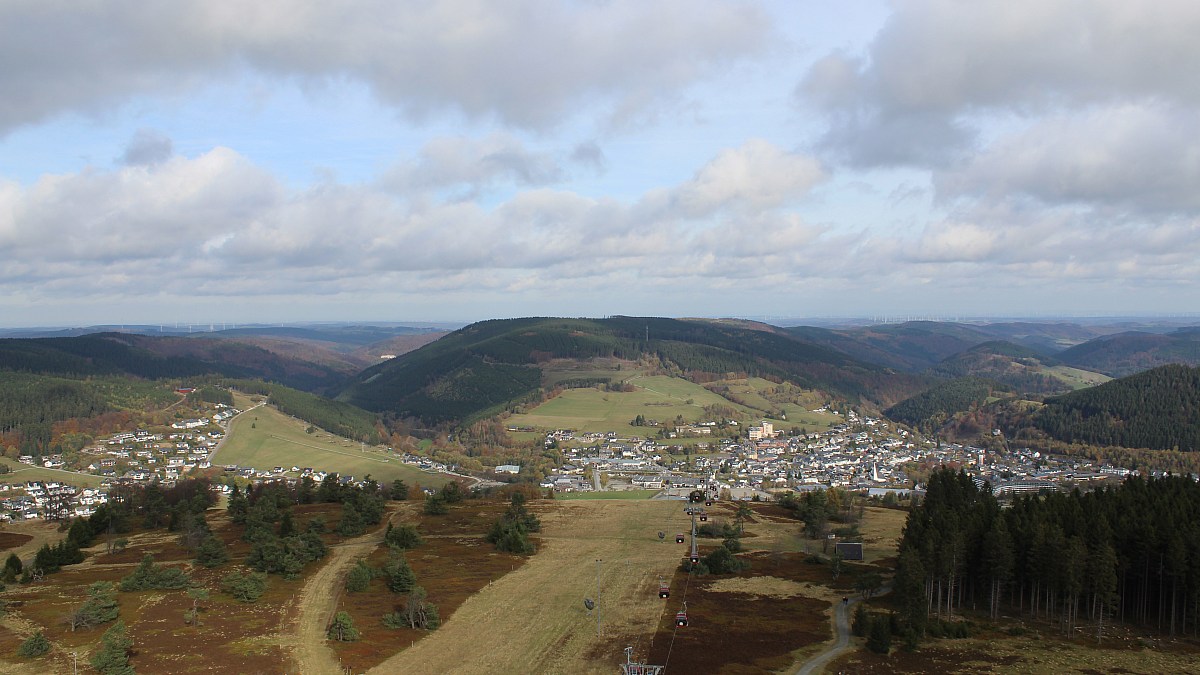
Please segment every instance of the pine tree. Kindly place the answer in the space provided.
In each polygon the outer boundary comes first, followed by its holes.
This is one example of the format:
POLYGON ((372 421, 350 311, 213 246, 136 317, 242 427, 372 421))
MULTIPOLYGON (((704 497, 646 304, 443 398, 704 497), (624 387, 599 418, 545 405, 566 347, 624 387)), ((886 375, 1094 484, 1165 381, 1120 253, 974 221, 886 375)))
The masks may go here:
POLYGON ((870 630, 868 635, 867 646, 870 651, 881 654, 888 654, 891 646, 891 632, 890 623, 886 616, 878 616, 871 619, 870 624, 870 630))
POLYGON ((355 627, 349 614, 344 611, 339 611, 335 616, 334 620, 327 633, 329 639, 340 641, 357 641, 360 636, 358 631, 355 627))
POLYGON ((33 658, 41 656, 49 652, 51 648, 51 644, 41 631, 39 630, 23 642, 18 649, 18 655, 25 658, 33 658))
POLYGON ((93 655, 90 662, 93 668, 105 675, 133 675, 134 671, 128 660, 129 651, 133 643, 127 634, 125 625, 122 620, 118 620, 111 628, 104 633, 100 650, 93 655))

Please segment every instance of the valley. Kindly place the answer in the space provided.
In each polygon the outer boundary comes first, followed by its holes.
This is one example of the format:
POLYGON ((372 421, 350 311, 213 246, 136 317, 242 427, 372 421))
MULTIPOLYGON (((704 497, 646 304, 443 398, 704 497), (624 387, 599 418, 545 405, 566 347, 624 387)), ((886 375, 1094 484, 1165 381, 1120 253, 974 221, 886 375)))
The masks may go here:
MULTIPOLYGON (((1164 329, 1165 339, 1025 326, 902 325, 849 329, 778 329, 750 323, 616 317, 604 320, 528 319, 482 322, 383 361, 341 381, 310 365, 402 343, 367 343, 377 332, 355 328, 336 349, 323 342, 339 331, 207 338, 110 336, 0 342, 0 428, 3 529, 0 544, 16 555, 4 582, 0 658, 14 672, 33 672, 16 651, 39 631, 52 645, 46 661, 62 667, 68 654, 97 655, 107 627, 66 624, 97 581, 119 582, 144 566, 143 555, 190 578, 185 587, 118 592, 114 601, 134 646, 126 658, 143 672, 208 672, 215 661, 245 672, 480 672, 484 671, 611 672, 632 646, 635 659, 696 672, 792 672, 836 638, 831 622, 836 603, 853 595, 874 613, 902 611, 901 601, 875 593, 906 565, 897 544, 912 509, 949 466, 1008 505, 1124 486, 1124 477, 1158 479, 1164 470, 1200 471, 1194 433, 1199 370, 1179 363, 1126 374, 1088 370, 1066 348, 1100 339, 1112 364, 1153 363, 1195 334, 1164 329), (541 526, 522 533, 534 552, 499 550, 497 530, 520 498, 541 526), (682 500, 696 488, 716 499, 702 510, 695 565, 683 563, 692 536, 682 500), (233 580, 265 572, 265 590, 255 602, 240 601, 233 580), (422 602, 433 608, 436 628, 408 623, 422 602), (253 378, 267 366, 308 390, 253 378), (334 625, 351 625, 359 639, 329 638, 334 625), (416 539, 397 546, 388 531, 409 527, 416 539), (403 590, 401 568, 409 569, 423 591, 403 590), (272 340, 302 342, 298 361, 272 340), (259 367, 245 361, 268 346, 274 354, 259 367), (660 576, 672 589, 666 601, 655 594, 660 576), (687 600, 688 626, 674 625, 687 600), (174 657, 186 643, 193 658, 174 657)), ((952 627, 937 623, 917 642, 946 672, 958 649, 963 663, 1054 664, 1046 649, 1015 654, 1027 631, 1052 632, 1049 616, 1011 616, 994 618, 965 607, 952 627), (951 645, 932 636, 946 631, 968 632, 951 645)), ((874 657, 860 637, 828 667, 926 672, 907 656, 874 657)), ((1187 670, 1189 642, 1157 627, 1154 661, 1187 670)), ((1132 625, 1113 621, 1114 648, 1124 655, 1137 647, 1132 625)), ((1054 637, 1074 649, 1078 637, 1054 637)))

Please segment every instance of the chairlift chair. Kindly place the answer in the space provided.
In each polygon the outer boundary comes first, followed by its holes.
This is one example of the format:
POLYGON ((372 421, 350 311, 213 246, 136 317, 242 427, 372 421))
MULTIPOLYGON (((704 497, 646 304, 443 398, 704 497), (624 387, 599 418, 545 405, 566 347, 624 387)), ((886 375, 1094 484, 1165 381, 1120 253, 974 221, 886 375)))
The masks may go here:
POLYGON ((678 627, 684 627, 688 626, 688 617, 686 611, 686 602, 678 613, 677 613, 675 619, 675 625, 678 627))
POLYGON ((682 533, 677 533, 676 538, 675 536, 676 542, 681 544, 685 542, 685 535, 682 533))
POLYGON ((670 592, 669 585, 664 581, 660 581, 659 588, 658 592, 660 599, 664 599, 669 598, 670 592))

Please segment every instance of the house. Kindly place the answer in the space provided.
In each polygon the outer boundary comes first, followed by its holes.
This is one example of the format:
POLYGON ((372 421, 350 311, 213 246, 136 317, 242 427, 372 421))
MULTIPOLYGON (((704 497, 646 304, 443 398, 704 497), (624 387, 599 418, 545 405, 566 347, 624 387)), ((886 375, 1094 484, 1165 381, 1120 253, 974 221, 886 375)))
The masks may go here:
POLYGON ((841 556, 843 560, 850 561, 863 561, 863 552, 862 543, 839 542, 835 544, 835 551, 841 556))
POLYGON ((495 469, 495 473, 519 474, 520 469, 520 465, 498 465, 495 469))

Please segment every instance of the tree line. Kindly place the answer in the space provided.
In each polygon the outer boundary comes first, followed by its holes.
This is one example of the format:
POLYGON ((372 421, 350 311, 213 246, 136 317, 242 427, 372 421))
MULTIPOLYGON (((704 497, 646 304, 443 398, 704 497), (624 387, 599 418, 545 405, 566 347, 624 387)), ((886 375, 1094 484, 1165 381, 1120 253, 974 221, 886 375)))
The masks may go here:
POLYGON ((900 613, 900 630, 913 642, 925 634, 929 621, 947 621, 967 607, 986 607, 993 620, 1003 607, 1029 617, 1053 621, 1067 636, 1086 627, 1101 640, 1106 625, 1116 620, 1173 635, 1189 633, 1200 636, 1200 486, 1192 478, 1173 476, 1158 478, 1130 477, 1118 487, 1015 498, 1010 509, 1002 509, 986 484, 980 488, 966 473, 943 469, 931 474, 925 498, 911 510, 900 545, 895 587, 900 613))
POLYGON ((1200 451, 1200 367, 1168 365, 1047 400, 1032 420, 1037 427, 1059 440, 1100 445, 1169 450, 1200 451))

